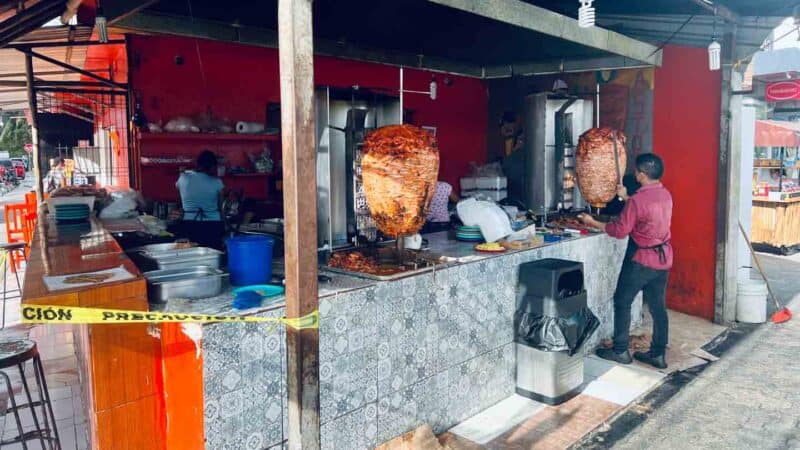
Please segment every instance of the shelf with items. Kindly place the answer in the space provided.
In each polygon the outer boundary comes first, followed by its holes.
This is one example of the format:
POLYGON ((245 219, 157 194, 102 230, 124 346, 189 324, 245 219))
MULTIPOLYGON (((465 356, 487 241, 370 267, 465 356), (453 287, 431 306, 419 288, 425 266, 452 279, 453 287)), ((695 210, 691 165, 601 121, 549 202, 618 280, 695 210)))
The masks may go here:
POLYGON ((208 142, 221 141, 243 142, 250 141, 273 142, 279 142, 281 138, 280 133, 266 134, 228 133, 197 133, 185 132, 177 133, 163 132, 159 133, 143 132, 139 134, 139 138, 142 142, 165 141, 204 141, 208 142))

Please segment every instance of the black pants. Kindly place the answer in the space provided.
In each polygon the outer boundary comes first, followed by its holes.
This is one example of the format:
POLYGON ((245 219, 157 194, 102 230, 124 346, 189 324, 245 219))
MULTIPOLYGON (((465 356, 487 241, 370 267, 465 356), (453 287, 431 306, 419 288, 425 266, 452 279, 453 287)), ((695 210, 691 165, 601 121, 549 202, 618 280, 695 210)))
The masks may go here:
POLYGON ((623 264, 614 295, 614 352, 623 354, 628 348, 631 317, 631 306, 638 292, 643 291, 643 303, 647 305, 653 318, 653 328, 651 350, 656 356, 664 354, 668 340, 668 319, 665 301, 665 293, 669 275, 669 270, 658 270, 647 268, 627 257, 623 264))

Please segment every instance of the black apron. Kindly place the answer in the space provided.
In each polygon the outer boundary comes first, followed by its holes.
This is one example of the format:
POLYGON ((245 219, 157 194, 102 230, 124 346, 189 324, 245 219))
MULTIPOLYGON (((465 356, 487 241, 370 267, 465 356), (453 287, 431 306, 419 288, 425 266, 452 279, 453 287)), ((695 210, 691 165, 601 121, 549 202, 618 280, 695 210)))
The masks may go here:
MULTIPOLYGON (((195 214, 194 219, 188 220, 184 219, 177 223, 171 231, 178 236, 189 240, 197 244, 202 247, 207 247, 222 250, 223 244, 223 238, 225 231, 224 223, 220 220, 204 220, 207 213, 201 209, 199 209, 193 213, 195 214)), ((184 217, 186 217, 187 212, 184 212, 184 217)), ((189 214, 193 214, 190 210, 189 214)))
POLYGON ((638 250, 651 250, 656 252, 659 256, 659 260, 662 264, 666 264, 667 260, 665 249, 671 240, 668 239, 661 243, 653 246, 642 247, 637 244, 632 236, 629 236, 624 262, 632 262, 635 254, 638 250))

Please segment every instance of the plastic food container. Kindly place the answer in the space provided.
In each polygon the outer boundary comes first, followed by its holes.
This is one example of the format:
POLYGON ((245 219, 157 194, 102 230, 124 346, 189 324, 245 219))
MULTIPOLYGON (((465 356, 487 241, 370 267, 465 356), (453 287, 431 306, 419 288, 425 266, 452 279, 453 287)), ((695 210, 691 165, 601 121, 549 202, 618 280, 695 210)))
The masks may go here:
POLYGON ((499 190, 507 188, 507 177, 479 177, 475 178, 476 184, 477 189, 482 190, 499 190))

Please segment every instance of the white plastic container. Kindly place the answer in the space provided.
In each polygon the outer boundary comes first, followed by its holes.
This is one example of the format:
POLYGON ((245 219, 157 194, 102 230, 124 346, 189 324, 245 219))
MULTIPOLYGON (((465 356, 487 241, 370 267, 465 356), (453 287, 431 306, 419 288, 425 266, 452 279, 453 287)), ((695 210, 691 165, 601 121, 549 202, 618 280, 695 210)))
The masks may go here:
POLYGON ((460 179, 460 187, 462 191, 466 191, 473 190, 477 189, 476 178, 470 177, 465 177, 460 179))
POLYGON ((747 277, 740 277, 737 283, 737 292, 736 317, 737 321, 745 323, 762 323, 766 322, 767 310, 767 299, 768 291, 766 285, 762 280, 754 279, 747 277))
POLYGON ((484 190, 499 190, 507 188, 507 177, 479 177, 475 178, 477 189, 484 190))

